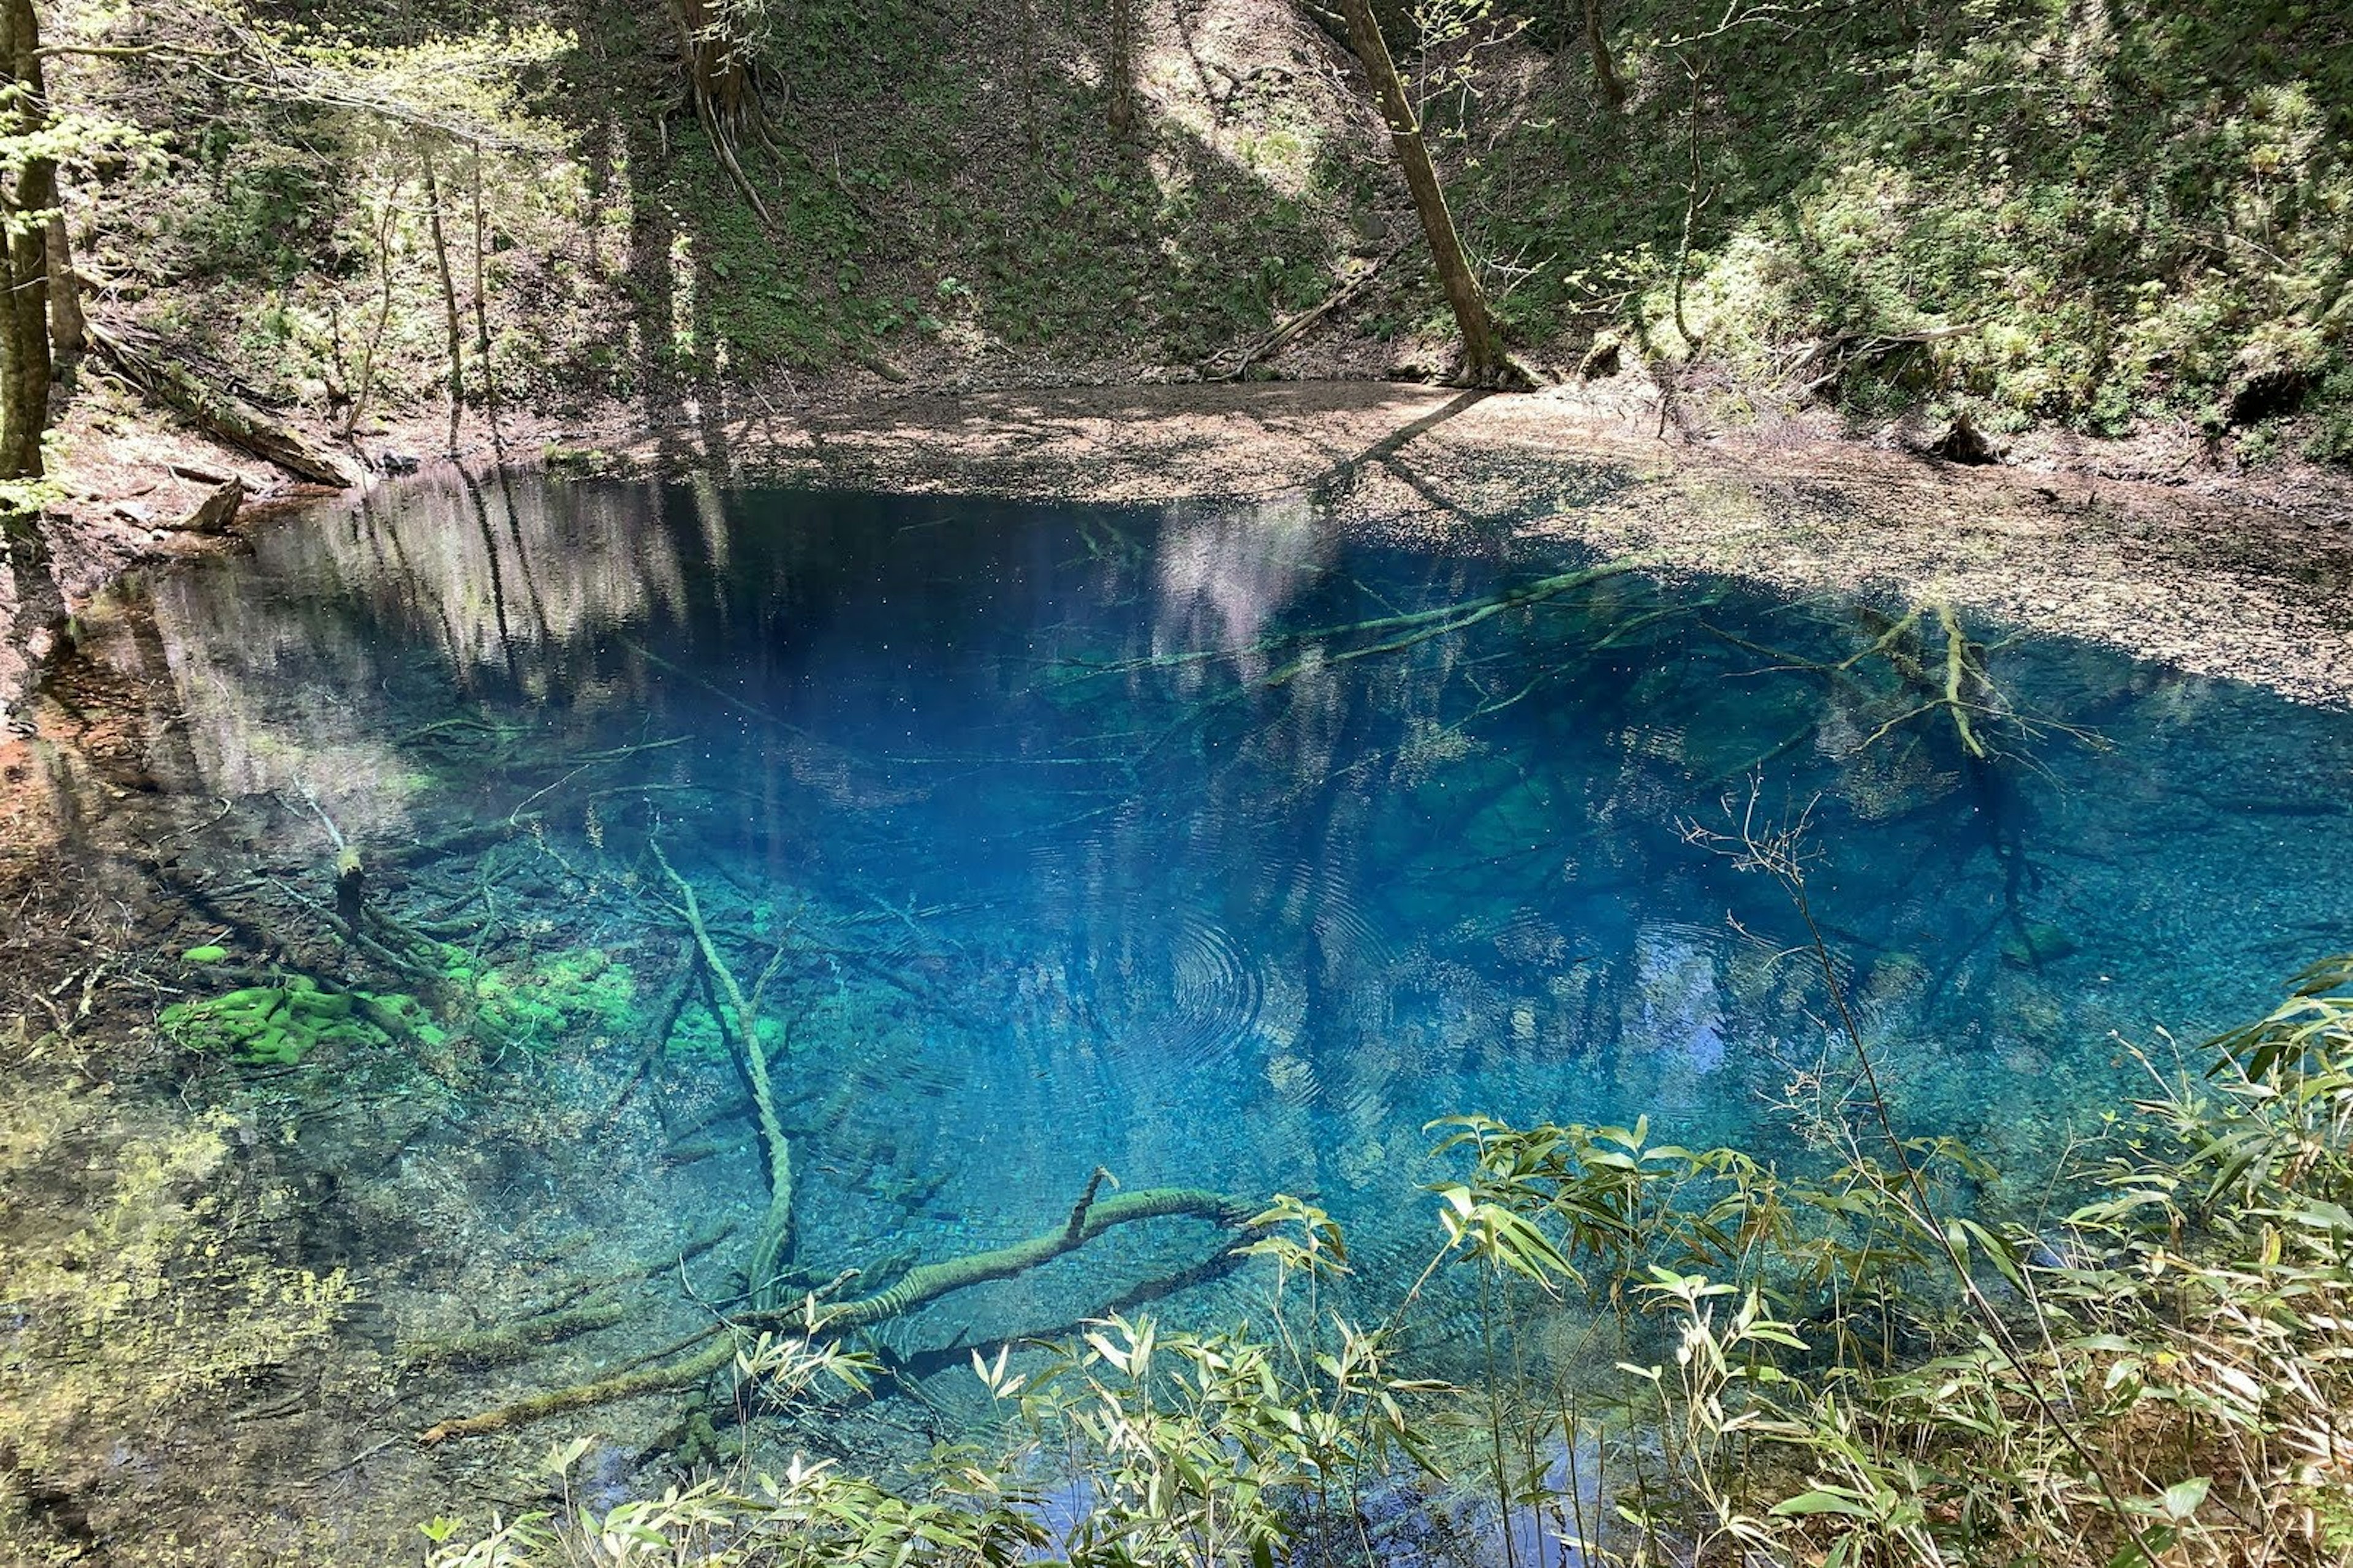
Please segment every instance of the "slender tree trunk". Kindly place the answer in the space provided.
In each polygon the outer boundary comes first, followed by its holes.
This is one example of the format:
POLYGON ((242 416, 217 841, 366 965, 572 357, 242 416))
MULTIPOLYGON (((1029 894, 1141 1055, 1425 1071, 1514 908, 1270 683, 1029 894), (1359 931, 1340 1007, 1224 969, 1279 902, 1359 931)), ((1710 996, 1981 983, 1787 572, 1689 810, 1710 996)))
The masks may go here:
POLYGON ((46 242, 49 292, 48 313, 53 353, 68 357, 79 356, 85 349, 86 338, 79 280, 74 267, 66 217, 62 210, 48 226, 46 242))
POLYGON ((1135 0, 1110 0, 1108 47, 1106 52, 1107 125, 1114 135, 1126 135, 1133 122, 1134 101, 1134 71, 1135 0))
POLYGON ((1696 357, 1703 346, 1700 337, 1694 333, 1686 318, 1684 304, 1690 257, 1697 214, 1712 200, 1713 193, 1701 195, 1702 171, 1699 149, 1699 127, 1703 98, 1704 63, 1684 62, 1691 84, 1692 97, 1686 124, 1686 200, 1672 282, 1672 310, 1675 325, 1691 356, 1696 357))
MULTIPOLYGON (((10 188, 0 188, 0 216, 6 224, 0 308, 0 479, 35 478, 42 473, 42 437, 47 424, 52 366, 48 316, 48 215, 57 205, 54 160, 36 157, 25 160, 10 188)), ((32 0, 0 0, 0 86, 11 89, 0 131, 11 135, 29 135, 42 127, 47 114, 38 51, 37 21, 32 0)))
POLYGON ((480 394, 495 443, 499 438, 495 386, 491 363, 491 340, 487 316, 486 251, 486 225, 481 171, 482 153, 478 145, 472 151, 470 166, 472 231, 472 311, 476 331, 477 375, 480 394))
POLYGON ((1600 0, 1582 0, 1583 33, 1599 92, 1607 107, 1613 112, 1622 112, 1626 103, 1626 90, 1616 70, 1600 15, 1600 0))
POLYGON ((1369 0, 1342 0, 1354 48, 1367 73, 1392 137, 1393 149, 1409 188, 1464 347, 1463 378, 1473 385, 1498 386, 1520 380, 1506 353, 1479 283, 1465 255, 1407 92, 1383 39, 1369 0))
POLYGON ((463 330, 446 241, 441 191, 435 164, 429 150, 420 153, 427 200, 427 225, 437 267, 445 311, 448 361, 448 450, 455 454, 465 392, 462 359, 463 330))
POLYGON ((375 321, 362 348, 353 400, 341 432, 342 438, 349 442, 365 416, 373 389, 377 357, 394 300, 393 260, 390 245, 398 204, 406 186, 406 176, 395 177, 378 211, 374 238, 379 271, 379 293, 375 321))

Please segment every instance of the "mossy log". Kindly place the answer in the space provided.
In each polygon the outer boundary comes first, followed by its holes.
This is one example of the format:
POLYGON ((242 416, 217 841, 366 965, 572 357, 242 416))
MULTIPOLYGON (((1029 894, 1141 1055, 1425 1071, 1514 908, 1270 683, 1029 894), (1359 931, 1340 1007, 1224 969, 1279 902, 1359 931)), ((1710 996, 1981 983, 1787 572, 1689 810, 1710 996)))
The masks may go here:
POLYGON ((1071 1252, 1115 1226, 1150 1218, 1180 1215, 1201 1218, 1231 1229, 1246 1223, 1256 1208, 1227 1194, 1202 1189, 1147 1189, 1093 1202, 1092 1187, 1065 1226, 998 1248, 914 1268, 890 1290, 818 1310, 818 1327, 833 1332, 865 1326, 911 1311, 953 1291, 1018 1275, 1071 1252))
POLYGON ((712 939, 693 886, 674 869, 656 839, 649 839, 649 850, 668 880, 678 889, 681 901, 671 908, 687 925, 702 960, 703 971, 723 992, 732 1013, 770 1164, 770 1203, 748 1271, 748 1282, 755 1301, 765 1306, 771 1283, 792 1252, 794 1176, 791 1148, 778 1117, 766 1054, 757 1030, 762 996, 782 966, 787 950, 781 943, 747 995, 712 939))
POLYGON ((440 1422, 419 1435, 419 1442, 429 1447, 456 1438, 484 1436, 567 1412, 638 1395, 691 1386, 718 1373, 734 1359, 737 1342, 722 1329, 713 1329, 716 1342, 683 1359, 651 1365, 607 1378, 560 1389, 474 1415, 440 1422))
POLYGON ((611 1327, 627 1319, 629 1310, 621 1301, 607 1300, 531 1317, 488 1330, 416 1342, 408 1350, 407 1359, 413 1363, 443 1363, 479 1366, 495 1365, 523 1359, 536 1348, 611 1327))

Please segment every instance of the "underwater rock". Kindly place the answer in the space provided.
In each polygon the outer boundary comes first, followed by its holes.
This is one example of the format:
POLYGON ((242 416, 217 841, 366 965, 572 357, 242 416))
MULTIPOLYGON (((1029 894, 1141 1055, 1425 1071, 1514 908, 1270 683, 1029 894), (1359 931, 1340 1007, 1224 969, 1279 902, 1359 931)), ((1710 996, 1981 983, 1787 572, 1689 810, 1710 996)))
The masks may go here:
POLYGON ((1689 939, 1663 930, 1647 928, 1637 936, 1636 949, 1635 1016, 1629 1032, 1680 1057, 1694 1074, 1704 1076, 1723 1066, 1726 1053, 1724 1013, 1713 954, 1689 939))
POLYGON ((2004 962, 2019 968, 2038 968, 2046 963, 2069 956, 2080 949, 2081 942, 2061 927, 2045 922, 2026 922, 2001 942, 2000 952, 2004 962))

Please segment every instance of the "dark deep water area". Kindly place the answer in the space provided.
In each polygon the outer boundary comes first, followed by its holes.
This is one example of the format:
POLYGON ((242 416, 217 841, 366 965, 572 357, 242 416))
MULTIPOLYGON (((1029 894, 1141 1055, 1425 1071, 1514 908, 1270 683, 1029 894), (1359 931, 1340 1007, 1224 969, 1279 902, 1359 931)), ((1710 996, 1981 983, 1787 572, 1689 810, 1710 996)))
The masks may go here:
MULTIPOLYGON (((1518 526, 1436 546, 1285 503, 1122 509, 781 492, 513 475, 393 488, 140 589, 183 719, 153 757, 153 786, 204 803, 269 802, 253 870, 331 902, 326 824, 370 864, 370 898, 446 937, 460 1008, 419 1031, 424 1049, 465 1057, 448 1126, 526 1120, 565 1176, 523 1154, 470 1174, 478 1228, 420 1220, 415 1269, 375 1268, 388 1337, 495 1320, 454 1250, 554 1209, 624 1250, 667 1247, 765 1205, 764 1167, 706 990, 678 991, 686 948, 649 842, 690 881, 746 984, 783 948, 763 1011, 800 1175, 798 1253, 810 1278, 987 1247, 1058 1223, 1099 1164, 1124 1184, 1308 1195, 1347 1226, 1362 1294, 1389 1300, 1437 1247, 1429 1121, 1451 1114, 1651 1124, 1656 1137, 1797 1161, 1829 1157, 1851 1065, 1791 900, 1704 836, 1808 816, 1810 897, 1842 986, 1884 1063, 1904 1131, 1960 1137, 1998 1170, 1975 1200, 2019 1214, 2047 1206, 2063 1152, 2182 1046, 2268 1005, 2282 981, 2353 930, 2353 718, 1957 616, 1962 658, 1936 607, 1777 598, 1730 583, 1603 569, 1518 526)), ((950 1297, 885 1333, 908 1352, 1058 1327, 1198 1254, 1144 1226, 1035 1275, 950 1297)), ((236 1072, 364 1078, 381 1037, 244 1035, 182 1011, 164 1028, 236 1072)), ((373 1178, 416 1193, 501 1138, 449 1131, 415 1140, 373 1178)), ((1175 1292, 1154 1310, 1231 1321, 1263 1288, 1229 1275, 1175 1292)), ((594 1365, 593 1337, 567 1363, 479 1377, 438 1413, 594 1365)))

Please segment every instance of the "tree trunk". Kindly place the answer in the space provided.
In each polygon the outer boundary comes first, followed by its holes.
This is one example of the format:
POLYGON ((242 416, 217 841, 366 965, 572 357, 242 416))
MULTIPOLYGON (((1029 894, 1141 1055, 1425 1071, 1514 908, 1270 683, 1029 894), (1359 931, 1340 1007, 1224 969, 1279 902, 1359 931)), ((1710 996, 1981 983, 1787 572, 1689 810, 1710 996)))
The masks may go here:
POLYGON ((1600 0, 1583 0, 1583 33, 1599 92, 1607 107, 1613 112, 1622 111, 1626 102, 1626 90, 1616 70, 1600 16, 1600 0))
POLYGON ((49 290, 48 311, 52 350, 57 356, 78 357, 85 349, 86 336, 79 276, 75 271, 65 215, 61 212, 49 223, 46 242, 49 290))
POLYGON ((445 235, 441 193, 437 169, 429 151, 420 153, 427 200, 428 231, 436 260, 444 307, 447 341, 448 369, 447 388, 448 416, 448 450, 455 454, 464 396, 462 353, 463 331, 445 235))
POLYGON ((374 233, 375 250, 379 272, 379 291, 375 321, 362 348, 353 396, 340 432, 341 439, 350 441, 364 417, 372 394, 378 353, 393 304, 394 283, 390 246, 400 197, 406 187, 406 175, 395 175, 377 212, 374 233))
MULTIPOLYGON (((48 317, 47 215, 56 207, 55 161, 37 156, 25 160, 10 188, 0 188, 0 220, 5 221, 4 300, 0 301, 0 479, 35 478, 42 474, 42 437, 47 424, 52 367, 48 317)), ((47 114, 38 51, 37 21, 32 0, 0 0, 0 88, 10 89, 0 132, 12 136, 29 136, 43 127, 47 114)))
POLYGON ((1124 136, 1132 125, 1134 103, 1134 69, 1135 0, 1110 0, 1108 47, 1106 51, 1105 81, 1108 97, 1106 120, 1109 130, 1115 135, 1124 136))
POLYGON ((473 148, 470 164, 472 234, 472 306, 476 341, 476 365, 479 391, 491 425, 494 443, 500 440, 495 385, 491 362, 492 344, 487 314, 486 252, 487 243, 482 177, 482 152, 479 146, 473 148))
POLYGON ((1464 347, 1463 380, 1473 385, 1497 387, 1521 379, 1508 358, 1477 279, 1465 255, 1407 92, 1380 33, 1369 0, 1342 0, 1354 48, 1367 73, 1391 135, 1394 152, 1409 185, 1464 347))

